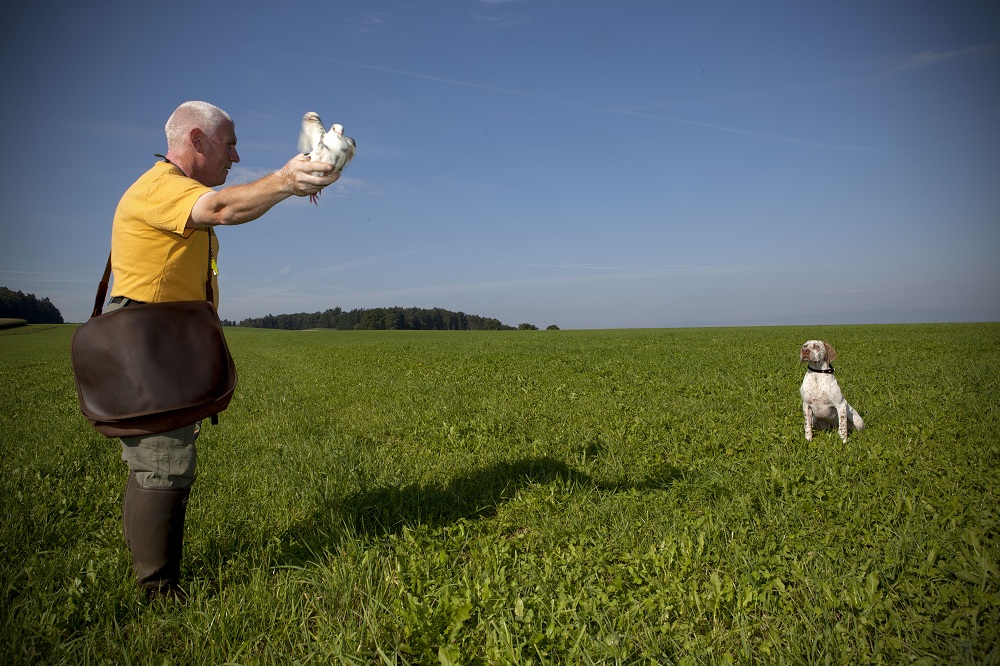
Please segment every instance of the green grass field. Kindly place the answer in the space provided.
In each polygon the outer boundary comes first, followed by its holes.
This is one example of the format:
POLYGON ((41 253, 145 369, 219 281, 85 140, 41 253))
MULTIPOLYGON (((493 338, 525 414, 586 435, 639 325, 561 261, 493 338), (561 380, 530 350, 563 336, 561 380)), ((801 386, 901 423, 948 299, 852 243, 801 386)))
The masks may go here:
POLYGON ((188 512, 184 575, 190 596, 186 606, 147 602, 134 587, 120 528, 120 505, 126 477, 117 441, 103 438, 79 415, 68 356, 72 326, 31 326, 0 332, 0 417, 2 486, 0 660, 9 663, 308 664, 997 663, 1000 620, 998 456, 1000 324, 504 332, 292 332, 227 329, 241 382, 229 411, 199 439, 199 473, 188 512), (844 445, 832 431, 805 442, 798 391, 804 368, 798 362, 799 345, 814 337, 838 348, 837 379, 868 427, 844 445))

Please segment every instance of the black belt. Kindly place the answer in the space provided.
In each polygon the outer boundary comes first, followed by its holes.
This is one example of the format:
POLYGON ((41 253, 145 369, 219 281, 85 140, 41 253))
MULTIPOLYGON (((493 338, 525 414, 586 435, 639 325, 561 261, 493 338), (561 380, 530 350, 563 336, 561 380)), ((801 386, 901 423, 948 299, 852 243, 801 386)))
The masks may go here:
POLYGON ((140 301, 121 296, 115 296, 110 299, 110 303, 118 304, 119 303, 123 303, 127 305, 128 303, 141 304, 145 304, 145 302, 140 301))

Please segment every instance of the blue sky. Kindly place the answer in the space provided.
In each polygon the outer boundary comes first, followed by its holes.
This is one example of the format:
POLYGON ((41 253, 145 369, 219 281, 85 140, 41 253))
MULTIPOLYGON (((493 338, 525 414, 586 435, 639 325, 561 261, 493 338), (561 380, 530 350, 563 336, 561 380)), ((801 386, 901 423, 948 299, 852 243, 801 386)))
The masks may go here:
POLYGON ((357 158, 316 205, 290 199, 250 225, 220 229, 221 316, 230 319, 333 308, 439 307, 497 318, 508 324, 588 328, 1000 319, 1000 13, 989 2, 616 2, 546 0, 320 3, 182 2, 36 4, 8 9, 0 31, 4 89, 0 285, 50 298, 69 322, 86 320, 109 246, 111 217, 122 191, 164 151, 163 123, 177 104, 193 98, 214 102, 235 117, 241 158, 228 183, 246 182, 279 167, 295 153, 300 117, 310 109, 357 140, 357 158))

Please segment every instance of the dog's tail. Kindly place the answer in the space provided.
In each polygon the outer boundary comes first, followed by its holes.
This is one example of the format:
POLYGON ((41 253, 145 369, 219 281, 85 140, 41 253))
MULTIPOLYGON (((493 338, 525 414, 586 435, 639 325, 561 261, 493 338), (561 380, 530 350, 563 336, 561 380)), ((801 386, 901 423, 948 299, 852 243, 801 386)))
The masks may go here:
POLYGON ((848 404, 848 423, 850 428, 856 431, 862 431, 865 426, 863 419, 859 413, 852 407, 848 404))

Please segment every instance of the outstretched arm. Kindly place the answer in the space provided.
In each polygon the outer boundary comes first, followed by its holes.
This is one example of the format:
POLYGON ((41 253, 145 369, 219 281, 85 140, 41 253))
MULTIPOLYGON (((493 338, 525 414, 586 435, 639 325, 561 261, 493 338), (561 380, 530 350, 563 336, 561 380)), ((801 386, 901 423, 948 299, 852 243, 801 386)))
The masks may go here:
POLYGON ((331 164, 311 161, 303 155, 298 155, 277 171, 250 183, 228 187, 206 193, 198 199, 192 209, 186 226, 190 228, 203 229, 219 225, 238 225, 257 219, 278 203, 292 196, 305 196, 314 194, 336 181, 340 175, 331 164), (321 175, 313 174, 321 171, 321 175))

